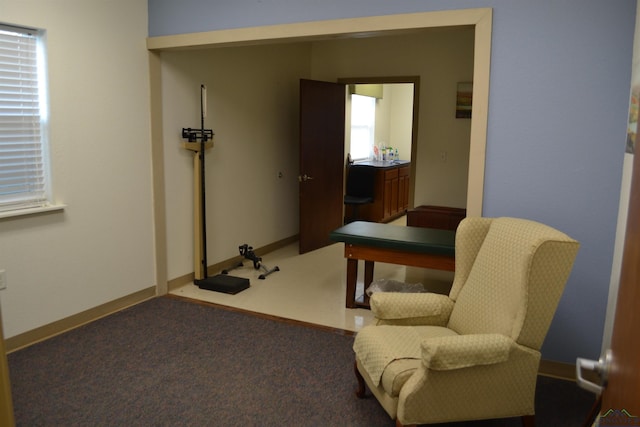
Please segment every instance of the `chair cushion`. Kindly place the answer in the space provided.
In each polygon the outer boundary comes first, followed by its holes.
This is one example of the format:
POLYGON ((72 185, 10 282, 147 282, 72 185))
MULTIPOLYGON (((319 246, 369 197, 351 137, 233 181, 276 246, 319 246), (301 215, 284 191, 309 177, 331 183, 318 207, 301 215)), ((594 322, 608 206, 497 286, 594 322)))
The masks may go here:
POLYGON ((366 204, 371 203, 374 201, 373 197, 362 197, 346 195, 344 197, 344 204, 350 205, 359 204, 366 204))
POLYGON ((529 223, 507 221, 503 218, 494 219, 474 262, 466 283, 459 294, 450 319, 449 327, 462 334, 500 333, 511 337, 515 322, 522 319, 526 304, 526 289, 528 268, 532 257, 536 249, 535 241, 528 237, 529 223))
MULTIPOLYGON (((380 385, 383 373, 393 361, 407 359, 421 360, 422 354, 421 342, 425 339, 435 337, 456 335, 455 331, 439 326, 415 326, 411 327, 384 325, 375 326, 371 325, 363 328, 356 336, 353 348, 358 358, 376 386, 380 385)), ((398 390, 410 375, 406 375, 403 381, 397 381, 402 384, 396 384, 396 375, 406 371, 404 363, 401 367, 395 367, 390 372, 386 382, 389 389, 385 388, 388 394, 392 394, 394 387, 398 390)))
POLYGON ((508 336, 520 343, 526 342, 534 348, 539 348, 572 265, 579 244, 565 234, 545 225, 531 221, 512 218, 495 218, 492 222, 463 287, 458 293, 448 326, 460 334, 473 334, 496 333, 508 336), (527 315, 534 327, 538 322, 542 327, 530 329, 543 330, 532 339, 519 336, 527 315), (539 271, 544 280, 535 280, 539 271))
POLYGON ((422 363, 420 359, 397 359, 388 364, 382 375, 381 384, 386 393, 393 397, 398 397, 401 389, 414 372, 419 368, 422 363))

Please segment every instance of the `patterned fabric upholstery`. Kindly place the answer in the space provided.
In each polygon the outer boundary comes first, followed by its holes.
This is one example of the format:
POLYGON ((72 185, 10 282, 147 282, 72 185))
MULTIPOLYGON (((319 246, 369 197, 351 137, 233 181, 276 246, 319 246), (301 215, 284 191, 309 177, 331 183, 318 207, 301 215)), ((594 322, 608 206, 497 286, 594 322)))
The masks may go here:
POLYGON ((422 358, 426 368, 436 370, 447 370, 458 369, 482 365, 487 365, 504 362, 508 359, 513 342, 510 338, 500 334, 471 334, 469 335, 443 336, 422 343, 422 358))
POLYGON ((379 325, 385 324, 406 325, 428 325, 445 326, 448 322, 454 303, 450 298, 444 295, 429 293, 396 293, 382 292, 373 294, 370 300, 371 310, 375 316, 379 325))
POLYGON ((517 416, 533 414, 536 377, 540 358, 539 351, 555 311, 579 247, 578 242, 550 227, 533 221, 511 218, 466 218, 459 226, 456 235, 456 268, 454 281, 449 297, 436 294, 376 293, 371 297, 371 306, 378 324, 365 327, 356 336, 354 347, 358 369, 376 397, 391 417, 403 424, 417 424, 517 416))
POLYGON ((460 222, 456 232, 456 246, 455 250, 456 264, 456 269, 453 284, 449 296, 456 301, 460 291, 465 284, 473 266, 476 258, 493 221, 491 218, 469 218, 469 220, 460 222))
POLYGON ((362 328, 367 332, 358 335, 354 343, 354 350, 372 378, 376 386, 380 384, 383 372, 390 362, 401 359, 420 359, 422 354, 421 341, 446 336, 457 335, 453 330, 444 327, 434 326, 424 326, 402 327, 391 325, 383 325, 369 328, 362 328))

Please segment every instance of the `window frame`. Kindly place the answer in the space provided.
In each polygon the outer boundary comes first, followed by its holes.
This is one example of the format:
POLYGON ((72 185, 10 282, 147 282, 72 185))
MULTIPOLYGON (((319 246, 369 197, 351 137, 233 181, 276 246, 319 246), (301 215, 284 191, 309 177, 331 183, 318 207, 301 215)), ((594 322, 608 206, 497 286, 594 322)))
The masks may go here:
POLYGON ((0 120, 9 125, 0 130, 0 218, 29 214, 63 208, 63 205, 53 205, 52 200, 49 147, 48 77, 47 73, 46 30, 0 22, 1 41, 4 45, 5 53, 0 59, 0 102, 0 120), (11 45, 16 47, 15 54, 8 54, 11 45), (25 47, 26 57, 18 50, 25 47), (16 80, 17 75, 19 81, 15 84, 11 84, 11 79, 16 80))

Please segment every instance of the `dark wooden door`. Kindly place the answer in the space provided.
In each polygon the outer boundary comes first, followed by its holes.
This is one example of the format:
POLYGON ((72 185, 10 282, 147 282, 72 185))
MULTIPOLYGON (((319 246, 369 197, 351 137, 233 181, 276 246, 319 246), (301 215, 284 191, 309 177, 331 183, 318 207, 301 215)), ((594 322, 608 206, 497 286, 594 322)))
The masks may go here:
POLYGON ((611 347, 611 361, 608 374, 608 382, 602 396, 601 416, 601 426, 612 425, 633 425, 640 426, 640 241, 640 154, 636 153, 634 157, 631 192, 622 266, 611 347))
POLYGON ((300 225, 299 252, 305 253, 330 244, 329 233, 342 225, 343 211, 343 176, 345 167, 344 152, 345 112, 345 85, 302 79, 300 83, 300 142, 299 197, 300 210, 299 217, 300 225))

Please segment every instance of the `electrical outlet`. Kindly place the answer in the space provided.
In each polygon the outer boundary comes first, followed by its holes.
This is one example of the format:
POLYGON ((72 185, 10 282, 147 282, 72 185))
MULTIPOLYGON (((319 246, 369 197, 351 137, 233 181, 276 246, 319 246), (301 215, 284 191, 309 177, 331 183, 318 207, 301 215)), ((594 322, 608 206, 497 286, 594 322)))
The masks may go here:
POLYGON ((7 288, 6 271, 4 270, 0 270, 0 290, 3 290, 7 288))

